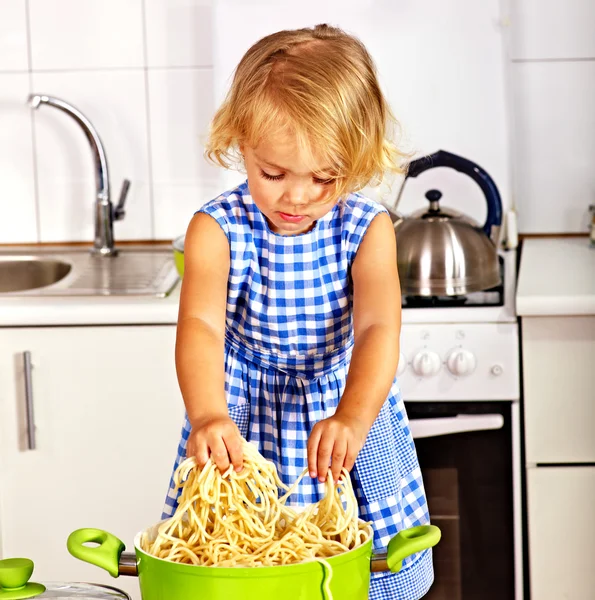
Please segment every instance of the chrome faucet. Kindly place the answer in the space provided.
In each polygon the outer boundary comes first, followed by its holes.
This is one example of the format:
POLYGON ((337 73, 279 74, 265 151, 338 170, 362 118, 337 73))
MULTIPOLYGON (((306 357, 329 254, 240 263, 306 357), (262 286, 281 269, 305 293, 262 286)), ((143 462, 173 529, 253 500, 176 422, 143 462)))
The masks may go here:
POLYGON ((37 109, 42 104, 47 104, 61 110, 71 116, 82 128, 91 148, 93 154, 96 185, 94 239, 94 243, 91 253, 101 256, 114 256, 118 253, 114 245, 113 226, 113 221, 123 219, 125 215, 124 205, 130 185, 130 180, 124 180, 117 206, 114 208, 110 199, 110 188, 107 159, 103 145, 96 130, 87 118, 77 109, 63 100, 45 95, 31 94, 28 99, 29 106, 33 109, 37 109))

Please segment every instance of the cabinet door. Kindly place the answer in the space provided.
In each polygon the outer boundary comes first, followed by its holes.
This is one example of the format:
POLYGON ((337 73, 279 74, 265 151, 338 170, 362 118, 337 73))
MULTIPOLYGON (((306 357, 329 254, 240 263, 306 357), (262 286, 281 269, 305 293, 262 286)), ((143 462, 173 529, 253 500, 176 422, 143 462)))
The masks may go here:
POLYGON ((111 326, 107 327, 16 329, 0 329, 0 556, 29 556, 36 562, 34 580, 92 581, 109 584, 132 592, 139 599, 137 579, 120 578, 116 581, 103 571, 74 559, 67 553, 66 542, 69 532, 82 527, 103 528, 120 537, 131 551, 135 533, 159 520, 176 452, 183 415, 183 405, 176 378, 174 360, 175 326, 111 326), (30 351, 32 363, 31 375, 37 448, 28 450, 25 412, 23 354, 30 351))
POLYGON ((592 597, 595 589, 595 571, 592 566, 595 555, 595 467, 546 467, 528 469, 528 508, 531 597, 536 600, 585 600, 592 597))
POLYGON ((525 410, 526 454, 528 463, 595 463, 595 317, 557 317, 553 318, 524 318, 522 322, 523 359, 525 410))

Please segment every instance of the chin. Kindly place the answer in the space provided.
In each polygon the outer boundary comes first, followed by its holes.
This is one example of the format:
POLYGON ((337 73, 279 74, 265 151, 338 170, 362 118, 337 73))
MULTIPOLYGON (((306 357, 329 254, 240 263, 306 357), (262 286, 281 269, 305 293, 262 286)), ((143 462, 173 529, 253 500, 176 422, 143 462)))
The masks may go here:
POLYGON ((275 232, 281 234, 291 234, 296 235, 307 232, 312 228, 313 224, 312 222, 306 223, 307 224, 302 223, 290 224, 292 223, 283 222, 281 223, 273 223, 273 227, 275 232))

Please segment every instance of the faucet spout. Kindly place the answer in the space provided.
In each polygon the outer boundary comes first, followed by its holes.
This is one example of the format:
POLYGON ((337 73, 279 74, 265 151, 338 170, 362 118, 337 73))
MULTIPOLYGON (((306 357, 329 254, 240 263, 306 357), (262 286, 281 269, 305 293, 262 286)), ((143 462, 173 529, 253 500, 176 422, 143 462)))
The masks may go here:
MULTIPOLYGON (((95 210, 95 237, 92 252, 102 256, 113 256, 118 253, 114 245, 113 226, 113 221, 124 217, 124 212, 122 208, 125 198, 125 194, 120 198, 119 211, 115 215, 110 196, 110 189, 108 165, 104 147, 96 130, 88 119, 76 108, 70 104, 58 98, 40 94, 31 94, 28 98, 28 104, 33 109, 38 109, 43 103, 54 107, 67 114, 76 121, 83 131, 92 151, 96 185, 95 210)), ((129 186, 129 182, 125 182, 125 191, 129 186)))
POLYGON ((43 97, 40 95, 35 94, 31 94, 28 98, 28 102, 29 106, 33 109, 37 109, 40 105, 43 97))

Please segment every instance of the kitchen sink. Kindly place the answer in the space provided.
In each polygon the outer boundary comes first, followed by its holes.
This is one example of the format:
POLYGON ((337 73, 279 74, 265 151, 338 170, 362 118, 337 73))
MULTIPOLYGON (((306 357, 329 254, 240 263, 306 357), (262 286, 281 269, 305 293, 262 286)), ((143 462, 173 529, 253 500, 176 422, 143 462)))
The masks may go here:
POLYGON ((117 255, 105 257, 92 254, 87 247, 48 247, 30 246, 0 250, 0 297, 15 296, 146 296, 165 297, 177 283, 178 277, 170 247, 125 246, 120 248, 117 255))
POLYGON ((61 260, 50 258, 43 258, 36 256, 0 256, 0 293, 24 291, 44 287, 56 283, 65 277, 71 271, 71 265, 61 260))

